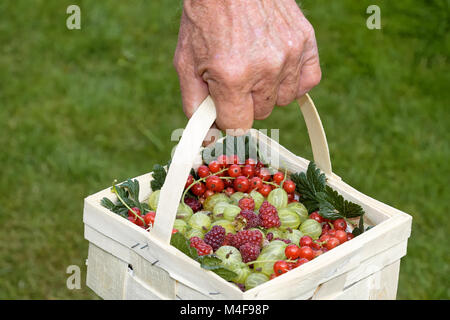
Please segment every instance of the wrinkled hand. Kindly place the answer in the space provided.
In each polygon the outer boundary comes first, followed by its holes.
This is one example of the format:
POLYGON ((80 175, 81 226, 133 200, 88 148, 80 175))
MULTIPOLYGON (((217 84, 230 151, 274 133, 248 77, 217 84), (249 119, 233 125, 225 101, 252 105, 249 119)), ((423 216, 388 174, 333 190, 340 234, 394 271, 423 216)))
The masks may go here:
POLYGON ((252 127, 253 121, 267 118, 271 113, 275 105, 287 105, 310 90, 320 82, 321 76, 317 46, 313 27, 304 16, 294 0, 185 0, 181 22, 177 47, 174 58, 174 65, 179 76, 184 112, 189 118, 201 102, 210 94, 216 105, 217 114, 216 125, 221 129, 248 129, 252 127))

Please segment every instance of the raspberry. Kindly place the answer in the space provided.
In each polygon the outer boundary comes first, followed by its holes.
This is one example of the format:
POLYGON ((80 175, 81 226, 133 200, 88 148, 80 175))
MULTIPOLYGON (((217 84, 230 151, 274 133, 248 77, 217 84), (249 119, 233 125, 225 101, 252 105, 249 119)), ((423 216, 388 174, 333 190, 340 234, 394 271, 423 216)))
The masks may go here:
POLYGON ((195 248, 197 251, 198 255, 202 256, 205 255, 211 254, 214 252, 213 251, 212 247, 204 242, 201 238, 197 237, 193 237, 191 238, 190 239, 190 246, 195 248))
POLYGON ((266 235, 266 239, 269 241, 272 241, 273 239, 273 234, 274 233, 270 232, 266 235))
POLYGON ((192 197, 185 197, 185 201, 184 201, 186 205, 188 205, 192 209, 194 213, 202 209, 202 204, 196 199, 192 197))
POLYGON ((251 210, 245 210, 243 209, 240 213, 240 217, 245 219, 245 225, 246 223, 245 229, 253 228, 257 227, 261 225, 261 220, 259 216, 251 210))
POLYGON ((236 283, 237 287, 238 286, 241 291, 245 292, 245 285, 240 283, 236 283))
POLYGON ((256 230, 243 230, 235 234, 232 245, 239 249, 241 245, 245 244, 246 243, 250 243, 258 246, 262 245, 263 237, 260 231, 256 230))
POLYGON ((249 210, 253 211, 255 207, 255 203, 253 198, 249 197, 244 197, 239 200, 238 205, 241 209, 242 210, 249 210))
POLYGON ((240 252, 242 257, 243 262, 245 263, 256 260, 258 257, 260 253, 260 247, 257 245, 250 243, 246 243, 242 245, 241 245, 239 249, 240 252))
POLYGON ((204 238, 204 242, 212 247, 214 251, 218 249, 222 245, 224 241, 226 236, 226 232, 224 227, 217 225, 212 227, 213 228, 205 234, 204 238))
POLYGON ((261 219, 261 225, 265 228, 280 227, 281 223, 276 208, 267 201, 264 201, 261 206, 259 210, 259 216, 261 219))
POLYGON ((230 233, 227 233, 224 240, 222 245, 225 246, 233 246, 234 242, 234 234, 230 233))

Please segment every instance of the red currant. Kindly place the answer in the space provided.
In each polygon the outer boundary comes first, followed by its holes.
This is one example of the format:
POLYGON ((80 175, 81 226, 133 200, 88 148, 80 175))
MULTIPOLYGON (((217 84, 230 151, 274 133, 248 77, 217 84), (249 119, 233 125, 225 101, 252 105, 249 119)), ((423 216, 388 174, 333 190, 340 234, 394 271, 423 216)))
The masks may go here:
POLYGON ((327 223, 323 225, 322 228, 322 234, 327 234, 331 229, 330 225, 327 223))
POLYGON ((334 237, 336 233, 336 229, 330 229, 327 233, 330 237, 334 237))
POLYGON ((136 225, 143 227, 144 227, 144 222, 145 224, 144 219, 145 221, 144 216, 145 215, 140 215, 140 218, 137 218, 135 224, 136 222, 136 225), (143 219, 140 219, 141 218, 143 219))
POLYGON ((348 232, 347 235, 347 240, 350 240, 354 238, 354 235, 350 232, 348 232))
POLYGON ((257 163, 257 161, 251 158, 248 158, 247 160, 246 158, 245 165, 249 165, 253 167, 255 167, 257 163))
POLYGON ((178 229, 174 228, 173 227, 172 234, 179 232, 178 231, 178 229))
POLYGON ((128 216, 128 220, 133 223, 137 222, 136 221, 136 217, 134 216, 128 216))
POLYGON ((229 163, 234 164, 241 164, 244 162, 241 162, 241 161, 237 155, 232 155, 231 157, 230 155, 229 163))
POLYGON ((242 169, 241 172, 242 170, 242 175, 247 176, 245 177, 252 178, 254 175, 254 171, 255 171, 253 166, 249 165, 245 165, 242 169))
POLYGON ((208 166, 209 170, 213 173, 217 173, 216 172, 220 171, 221 167, 221 164, 219 162, 214 160, 215 161, 211 161, 208 166))
POLYGON ((226 187, 224 191, 227 196, 231 196, 235 191, 233 187, 226 187))
POLYGON ((248 179, 247 178, 243 176, 240 176, 236 178, 234 182, 234 188, 236 191, 246 193, 249 188, 250 184, 248 179))
POLYGON ((294 267, 294 268, 298 267, 309 261, 309 260, 304 258, 300 258, 295 262, 294 267))
POLYGON ((229 166, 228 171, 228 175, 231 177, 237 177, 241 175, 241 170, 240 166, 236 164, 233 164, 229 166))
POLYGON ((225 155, 220 155, 217 159, 217 163, 223 168, 227 165, 228 161, 228 157, 225 155))
POLYGON ((269 181, 271 177, 270 171, 266 168, 261 168, 261 169, 258 176, 264 181, 269 181))
POLYGON ((300 249, 297 245, 293 244, 289 244, 285 249, 285 254, 288 259, 290 259, 294 260, 300 257, 300 249))
POLYGON ((312 260, 314 257, 314 253, 312 248, 308 246, 305 246, 300 248, 299 255, 300 258, 304 258, 310 260, 312 260))
POLYGON ((192 186, 190 190, 195 194, 193 195, 199 196, 203 195, 205 193, 206 189, 205 185, 202 182, 198 182, 192 186))
POLYGON ((146 225, 153 225, 154 223, 156 213, 153 211, 152 211, 148 212, 148 213, 144 215, 144 221, 146 225))
POLYGON ((273 267, 275 275, 280 275, 285 273, 289 271, 289 266, 287 262, 283 260, 278 260, 280 261, 275 262, 273 267))
POLYGON ((346 242, 348 237, 346 232, 343 230, 336 230, 335 235, 336 239, 337 238, 341 244, 345 242, 346 242))
POLYGON ((203 195, 206 199, 207 198, 215 194, 216 193, 212 190, 207 189, 203 195))
POLYGON ((221 192, 224 188, 224 184, 222 180, 217 176, 212 175, 214 176, 209 176, 206 180, 206 188, 214 192, 221 192))
POLYGON ((189 187, 194 181, 194 179, 192 175, 189 175, 186 182, 185 187, 185 189, 189 187))
POLYGON ((273 178, 272 178, 275 183, 280 184, 284 179, 284 174, 281 172, 276 172, 273 176, 273 178))
POLYGON ((200 178, 202 178, 206 177, 212 173, 210 171, 208 167, 209 166, 204 165, 200 166, 197 170, 197 173, 200 178))
POLYGON ((262 178, 257 177, 253 177, 252 179, 251 177, 250 183, 250 187, 252 190, 254 189, 258 190, 263 184, 263 183, 261 179, 262 178))
POLYGON ((294 182, 290 180, 286 180, 283 184, 283 188, 288 194, 296 192, 295 191, 296 186, 294 182))
POLYGON ((136 213, 139 217, 141 214, 141 210, 139 208, 135 207, 133 207, 131 212, 131 210, 128 210, 128 216, 131 217, 136 218, 136 213))
POLYGON ((309 217, 311 219, 313 219, 320 223, 324 222, 323 221, 322 217, 321 217, 317 211, 316 211, 312 213, 311 213, 309 217))
POLYGON ((328 241, 326 242, 325 246, 327 250, 330 250, 334 248, 340 244, 339 240, 338 239, 334 237, 330 237, 328 241))
POLYGON ((301 247, 306 246, 312 247, 310 246, 313 244, 313 240, 310 236, 306 235, 302 237, 301 236, 299 243, 301 247))
POLYGON ((286 194, 288 195, 288 203, 290 203, 294 201, 295 199, 295 197, 294 193, 290 193, 286 194))
POLYGON ((271 186, 267 184, 263 184, 258 190, 264 197, 268 197, 269 194, 272 190, 271 186))
POLYGON ((347 227, 347 224, 345 220, 341 218, 340 219, 336 219, 333 223, 334 228, 337 230, 343 230, 345 231, 347 227))

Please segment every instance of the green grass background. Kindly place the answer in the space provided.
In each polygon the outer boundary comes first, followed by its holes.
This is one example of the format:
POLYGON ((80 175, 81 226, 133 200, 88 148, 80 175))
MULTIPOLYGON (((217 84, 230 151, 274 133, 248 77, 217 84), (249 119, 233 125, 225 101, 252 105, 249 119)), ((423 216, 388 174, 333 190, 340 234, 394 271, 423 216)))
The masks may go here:
MULTIPOLYGON (((172 65, 182 1, 106 0, 19 1, 1 0, 0 8, 0 299, 89 299, 98 297, 84 285, 88 242, 83 239, 82 209, 84 197, 108 186, 114 178, 121 180, 149 172, 154 164, 166 162, 174 145, 170 140, 172 129, 185 127, 186 119, 182 111, 177 77, 172 65), (66 27, 66 7, 78 3, 82 12, 82 29, 70 31, 66 27), (83 275, 82 290, 68 290, 66 286, 68 265, 80 265, 83 275)), ((311 93, 320 113, 328 139, 334 171, 348 183, 364 193, 413 215, 413 226, 407 256, 402 259, 398 295, 402 299, 448 299, 450 295, 448 235, 449 229, 449 100, 449 1, 404 0, 400 1, 306 0, 301 3, 305 13, 315 27, 324 79, 311 93), (368 30, 366 9, 372 3, 381 7, 382 30, 368 30)), ((255 123, 256 128, 279 128, 281 143, 298 155, 311 159, 310 146, 304 123, 296 105, 275 109, 270 118, 255 123)))

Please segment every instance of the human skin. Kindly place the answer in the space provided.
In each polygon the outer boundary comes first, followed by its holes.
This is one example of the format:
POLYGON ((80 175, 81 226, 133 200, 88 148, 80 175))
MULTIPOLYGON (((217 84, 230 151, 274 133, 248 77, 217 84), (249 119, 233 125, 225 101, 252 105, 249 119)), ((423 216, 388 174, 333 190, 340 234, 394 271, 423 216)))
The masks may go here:
POLYGON ((275 105, 284 106, 299 98, 319 83, 321 76, 317 46, 313 27, 305 17, 294 0, 184 0, 178 42, 174 57, 174 65, 179 77, 184 111, 187 117, 191 117, 195 110, 208 95, 215 101, 217 116, 216 125, 220 130, 240 129, 244 132, 252 126, 254 119, 259 120, 267 118, 271 113, 275 105))

